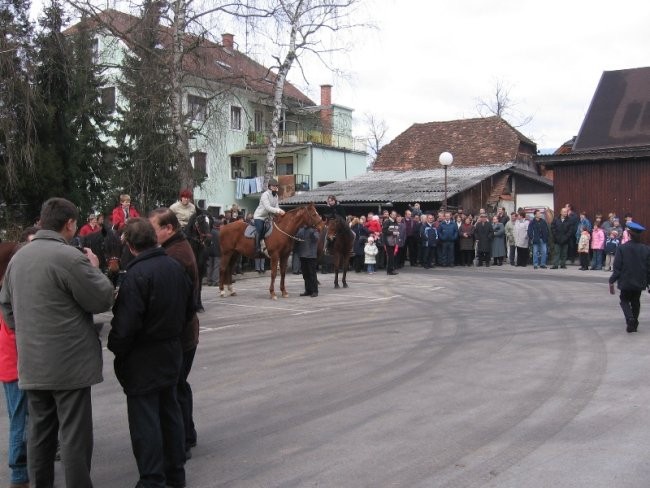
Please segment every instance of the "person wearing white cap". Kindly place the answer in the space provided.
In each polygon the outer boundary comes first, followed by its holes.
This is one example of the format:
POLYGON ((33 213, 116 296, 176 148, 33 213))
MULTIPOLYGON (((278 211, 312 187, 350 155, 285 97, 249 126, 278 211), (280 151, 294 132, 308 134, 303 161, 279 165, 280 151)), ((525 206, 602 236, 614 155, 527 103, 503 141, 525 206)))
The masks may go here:
POLYGON ((264 232, 264 221, 272 215, 276 214, 280 215, 284 215, 285 212, 279 207, 278 196, 278 181, 272 178, 268 181, 268 189, 261 195, 259 204, 254 213, 253 219, 256 230, 256 255, 260 255, 261 251, 260 247, 264 232))
POLYGON ((612 274, 609 279, 610 294, 615 294, 614 284, 617 283, 620 293, 620 305, 625 317, 628 333, 636 332, 639 324, 640 304, 640 293, 650 285, 650 248, 640 242, 640 234, 645 230, 644 226, 632 221, 625 223, 631 237, 628 242, 618 247, 615 256, 612 274))

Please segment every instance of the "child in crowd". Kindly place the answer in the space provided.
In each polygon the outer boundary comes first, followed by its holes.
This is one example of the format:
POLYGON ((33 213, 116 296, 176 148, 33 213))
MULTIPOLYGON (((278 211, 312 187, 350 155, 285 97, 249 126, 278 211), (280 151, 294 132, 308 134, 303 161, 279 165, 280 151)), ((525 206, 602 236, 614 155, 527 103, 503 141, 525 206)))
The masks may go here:
POLYGON ((616 251, 621 243, 619 236, 619 232, 616 230, 612 230, 609 237, 607 238, 604 251, 605 253, 605 262, 604 271, 612 271, 613 269, 614 259, 616 251))
POLYGON ((580 226, 581 229, 577 249, 580 259, 580 270, 589 270, 589 256, 590 234, 588 228, 584 224, 580 226))
POLYGON ((603 257, 606 238, 604 230, 601 228, 599 219, 596 219, 594 223, 591 238, 592 259, 591 268, 593 270, 602 270, 603 264, 603 257))
POLYGON ((369 236, 366 245, 364 246, 365 262, 367 269, 368 274, 373 274, 376 261, 376 256, 378 252, 378 249, 372 236, 369 236))

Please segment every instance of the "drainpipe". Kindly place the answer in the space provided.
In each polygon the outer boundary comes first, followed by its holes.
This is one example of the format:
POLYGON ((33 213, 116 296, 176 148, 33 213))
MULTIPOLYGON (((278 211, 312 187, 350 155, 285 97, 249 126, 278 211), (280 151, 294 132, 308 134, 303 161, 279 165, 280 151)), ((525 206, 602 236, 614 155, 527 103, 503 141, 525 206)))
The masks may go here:
POLYGON ((347 179, 347 152, 344 151, 344 174, 346 181, 347 179))
POLYGON ((308 142, 309 147, 310 151, 310 190, 314 190, 314 179, 313 170, 314 172, 313 163, 313 146, 312 142, 308 142))

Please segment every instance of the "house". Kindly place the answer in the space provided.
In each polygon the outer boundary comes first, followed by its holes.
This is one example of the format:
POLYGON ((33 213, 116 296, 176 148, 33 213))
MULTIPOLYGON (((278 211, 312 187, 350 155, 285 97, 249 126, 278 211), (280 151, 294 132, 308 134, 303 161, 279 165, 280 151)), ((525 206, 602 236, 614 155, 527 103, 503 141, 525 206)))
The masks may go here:
POLYGON ((603 72, 582 125, 576 137, 566 143, 553 155, 537 156, 534 160, 547 171, 552 171, 555 188, 554 202, 556 209, 570 202, 577 211, 585 210, 591 218, 596 213, 614 212, 621 217, 629 211, 635 220, 646 225, 650 224, 650 116, 650 67, 637 68, 603 72))
POLYGON ((297 204, 309 201, 324 202, 328 194, 334 194, 341 203, 350 207, 389 206, 404 209, 408 204, 419 201, 424 209, 435 210, 443 204, 445 197, 445 169, 438 163, 441 152, 450 152, 453 156, 453 164, 447 168, 446 177, 448 207, 476 210, 484 206, 491 211, 502 206, 511 211, 519 207, 532 206, 551 206, 553 181, 540 175, 533 160, 536 150, 535 144, 501 118, 489 117, 414 124, 382 149, 370 173, 335 183, 282 200, 286 204, 297 204))
MULTIPOLYGON (((236 203, 243 212, 254 210, 258 204, 265 167, 268 139, 273 109, 272 103, 275 77, 269 69, 238 50, 234 34, 224 33, 220 43, 187 36, 188 53, 184 59, 184 111, 197 133, 189 140, 193 169, 206 177, 201 186, 194 189, 194 197, 197 204, 216 214, 236 203)), ((352 109, 332 103, 332 85, 322 85, 320 104, 316 103, 287 81, 284 88, 284 110, 282 114, 280 140, 276 152, 276 170, 283 196, 292 195, 297 189, 306 189, 355 176, 366 171, 366 151, 365 142, 352 136, 352 109)), ((120 64, 139 18, 108 8, 93 21, 96 56, 97 61, 108 67, 105 73, 107 84, 102 91, 102 100, 112 111, 121 100, 114 83, 120 76, 120 64)), ((162 47, 172 41, 171 30, 161 25, 159 37, 162 47)))

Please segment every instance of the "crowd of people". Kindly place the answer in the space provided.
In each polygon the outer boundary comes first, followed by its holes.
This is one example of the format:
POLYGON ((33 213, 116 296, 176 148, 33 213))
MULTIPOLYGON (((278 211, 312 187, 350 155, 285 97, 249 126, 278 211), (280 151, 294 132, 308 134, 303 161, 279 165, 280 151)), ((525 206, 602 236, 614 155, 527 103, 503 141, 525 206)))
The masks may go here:
MULTIPOLYGON (((58 445, 67 487, 91 488, 90 470, 93 448, 91 386, 102 381, 102 353, 99 340, 99 330, 91 316, 112 309, 113 315, 107 348, 115 354, 114 371, 125 393, 132 447, 140 475, 138 487, 185 487, 185 464, 198 440, 193 418, 193 396, 188 380, 198 345, 200 300, 198 294, 201 271, 184 232, 196 211, 189 191, 184 191, 170 208, 157 208, 142 219, 127 195, 122 195, 107 224, 101 215, 92 213, 78 230, 79 212, 73 203, 58 197, 44 202, 38 225, 25 231, 21 240, 25 242, 8 265, 0 290, 0 379, 4 388, 10 420, 9 462, 12 488, 53 487, 54 463, 58 445), (99 259, 90 249, 66 245, 108 227, 118 232, 132 257, 118 292, 99 268, 99 259)), ((605 219, 597 213, 592 222, 584 212, 577 215, 569 204, 552 220, 539 209, 530 217, 522 209, 508 215, 503 207, 491 216, 484 209, 466 214, 463 209, 423 212, 416 202, 401 215, 394 211, 349 217, 333 195, 322 213, 324 219, 346 219, 354 237, 352 268, 373 275, 378 268, 393 276, 408 262, 428 270, 436 267, 509 265, 543 268, 566 269, 567 260, 579 258, 581 270, 612 270, 610 292, 617 283, 628 332, 637 331, 640 306, 639 297, 650 281, 650 249, 639 241, 644 228, 626 214, 624 226, 613 212, 605 219)), ((241 215, 235 206, 213 220, 206 279, 209 285, 218 283, 220 226, 243 218, 260 230, 266 216, 284 213, 277 203, 277 181, 270 180, 268 194, 254 214, 241 215)), ((299 259, 306 289, 300 296, 318 297, 318 244, 324 230, 309 225, 299 229, 294 253, 299 259)), ((253 260, 257 272, 264 273, 264 256, 256 255, 253 260)), ((320 270, 327 269, 327 249, 320 270)))

